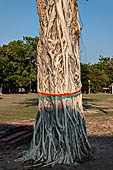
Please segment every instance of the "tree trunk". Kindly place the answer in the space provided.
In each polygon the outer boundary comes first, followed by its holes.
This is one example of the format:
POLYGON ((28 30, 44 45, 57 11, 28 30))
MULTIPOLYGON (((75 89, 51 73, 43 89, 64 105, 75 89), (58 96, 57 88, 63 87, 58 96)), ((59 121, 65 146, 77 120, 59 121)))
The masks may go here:
POLYGON ((44 166, 50 164, 62 163, 67 164, 74 164, 79 161, 91 154, 91 149, 87 137, 85 121, 83 114, 82 103, 80 68, 79 45, 80 30, 78 6, 77 0, 37 0, 37 6, 40 22, 41 29, 40 36, 40 40, 38 46, 38 95, 39 101, 38 110, 32 143, 29 152, 25 156, 25 160, 30 159, 35 160, 34 164, 42 165, 44 166))

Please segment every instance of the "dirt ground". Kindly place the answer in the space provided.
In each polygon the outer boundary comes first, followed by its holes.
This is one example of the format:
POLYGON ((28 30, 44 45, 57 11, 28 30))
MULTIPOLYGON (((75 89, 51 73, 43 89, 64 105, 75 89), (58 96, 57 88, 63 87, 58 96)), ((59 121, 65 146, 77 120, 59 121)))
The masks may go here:
MULTIPOLYGON (((80 165, 70 166, 58 165, 49 169, 56 170, 113 170, 113 139, 109 137, 98 137, 90 136, 89 139, 90 143, 95 152, 94 155, 94 159, 85 163, 80 165)), ((0 156, 0 170, 24 170, 24 164, 21 162, 14 161, 18 158, 18 155, 25 149, 29 148, 29 144, 25 144, 27 145, 21 145, 21 146, 14 149, 9 148, 5 149, 1 149, 0 156)), ((49 168, 43 168, 43 170, 47 170, 49 168)), ((30 170, 32 170, 32 168, 27 168, 30 170)))

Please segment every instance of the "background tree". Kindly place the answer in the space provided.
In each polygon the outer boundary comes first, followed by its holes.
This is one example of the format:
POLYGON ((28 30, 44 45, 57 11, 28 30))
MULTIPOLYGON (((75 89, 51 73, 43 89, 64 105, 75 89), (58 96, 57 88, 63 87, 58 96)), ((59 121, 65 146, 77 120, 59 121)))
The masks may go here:
POLYGON ((24 41, 20 41, 20 40, 11 42, 7 45, 2 45, 4 46, 0 48, 0 83, 3 89, 3 92, 6 93, 17 93, 20 87, 25 89, 25 92, 29 92, 31 88, 32 91, 36 91, 36 87, 37 81, 36 77, 37 73, 37 45, 39 38, 37 37, 33 38, 29 37, 24 37, 24 41))
POLYGON ((90 80, 91 84, 91 92, 104 92, 104 88, 103 90, 104 86, 105 88, 109 88, 109 87, 113 82, 113 57, 104 57, 100 55, 98 63, 90 65, 88 64, 81 64, 81 69, 82 67, 81 71, 82 85, 83 92, 88 92, 88 80, 90 80))
POLYGON ((81 64, 81 77, 82 85, 82 89, 83 93, 88 93, 88 91, 89 85, 88 80, 91 80, 91 65, 87 64, 81 64))
POLYGON ((107 80, 106 86, 112 85, 110 84, 113 83, 113 57, 109 58, 111 57, 104 57, 100 55, 98 65, 101 67, 99 68, 101 72, 102 70, 106 75, 108 78, 108 82, 107 80))
POLYGON ((107 84, 109 79, 107 75, 108 74, 106 74, 104 69, 101 69, 101 65, 99 64, 94 64, 93 66, 92 64, 91 71, 91 79, 90 77, 91 82, 91 86, 92 92, 102 92, 103 91, 103 87, 107 87, 107 84))
POLYGON ((85 158, 91 154, 91 149, 87 137, 85 121, 83 114, 82 103, 81 87, 80 68, 79 45, 80 30, 79 19, 78 7, 77 0, 60 0, 62 1, 50 0, 45 1, 43 0, 37 0, 37 5, 40 22, 41 30, 40 36, 40 40, 38 44, 38 93, 39 103, 38 110, 34 132, 33 139, 29 152, 25 155, 24 159, 27 160, 31 159, 35 161, 34 164, 45 165, 59 163, 70 164, 74 164, 79 161, 85 158))

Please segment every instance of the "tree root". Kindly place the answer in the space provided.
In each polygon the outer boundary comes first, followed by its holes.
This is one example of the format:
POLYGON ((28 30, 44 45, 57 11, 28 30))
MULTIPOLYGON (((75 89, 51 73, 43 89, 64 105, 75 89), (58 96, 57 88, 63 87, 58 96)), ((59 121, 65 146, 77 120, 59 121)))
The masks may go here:
POLYGON ((72 109, 67 106, 65 108, 58 105, 57 112, 55 104, 51 109, 43 106, 43 111, 42 109, 42 105, 40 104, 36 120, 36 123, 30 149, 29 150, 23 157, 24 161, 28 160, 32 160, 34 161, 32 166, 45 166, 59 164, 75 164, 83 159, 89 155, 91 155, 91 148, 87 138, 86 128, 85 121, 84 117, 81 114, 79 108, 78 109, 76 105, 76 111, 72 109))

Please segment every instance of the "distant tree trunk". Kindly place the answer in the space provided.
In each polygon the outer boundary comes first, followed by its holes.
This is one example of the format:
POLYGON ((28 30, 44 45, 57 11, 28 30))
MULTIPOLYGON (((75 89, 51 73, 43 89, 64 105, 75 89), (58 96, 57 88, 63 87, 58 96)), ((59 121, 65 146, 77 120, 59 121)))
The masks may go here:
POLYGON ((0 94, 2 94, 2 85, 0 85, 0 94))
POLYGON ((69 164, 74 164, 79 161, 91 154, 91 149, 87 137, 85 121, 83 114, 82 103, 80 68, 79 45, 80 30, 78 6, 77 0, 37 0, 37 7, 40 21, 41 31, 40 36, 40 40, 38 44, 38 91, 39 103, 38 110, 34 132, 33 138, 30 150, 26 155, 25 159, 32 159, 39 165, 44 165, 60 163, 69 164))

